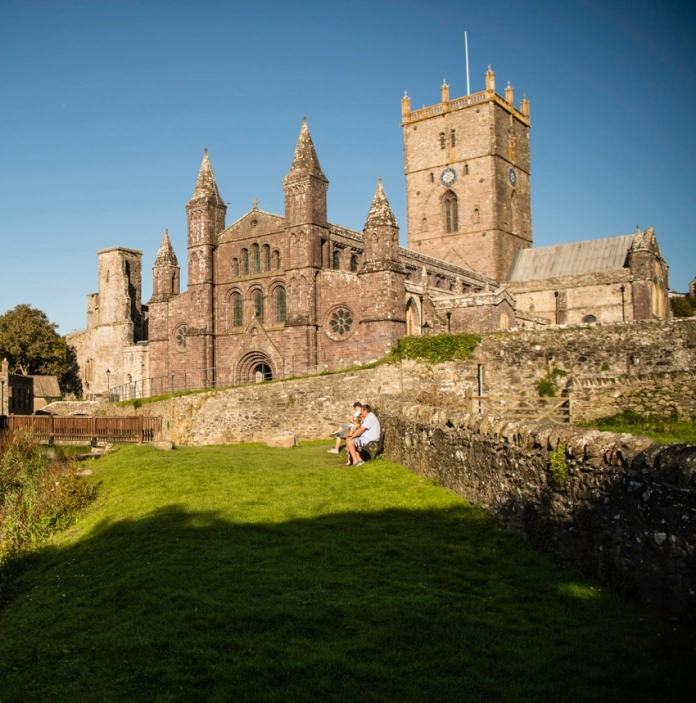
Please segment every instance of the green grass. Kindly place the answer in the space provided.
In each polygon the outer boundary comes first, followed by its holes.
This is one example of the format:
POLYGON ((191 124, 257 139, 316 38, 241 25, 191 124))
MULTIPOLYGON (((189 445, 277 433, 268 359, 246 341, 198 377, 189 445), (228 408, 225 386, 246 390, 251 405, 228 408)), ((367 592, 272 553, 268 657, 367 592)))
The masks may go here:
POLYGON ((557 701, 636 701, 681 700, 692 683, 694 641, 663 618, 617 598, 539 555, 453 494, 386 460, 347 470, 324 444, 282 450, 250 445, 159 451, 146 447, 127 446, 89 465, 101 497, 72 528, 41 550, 14 563, 10 598, 0 611, 0 701, 557 701))
POLYGON ((641 415, 632 410, 628 409, 617 415, 600 418, 594 422, 584 424, 584 426, 596 427, 602 431, 623 432, 645 436, 662 443, 672 443, 677 442, 696 443, 696 419, 687 419, 672 415, 666 416, 647 416, 641 415))

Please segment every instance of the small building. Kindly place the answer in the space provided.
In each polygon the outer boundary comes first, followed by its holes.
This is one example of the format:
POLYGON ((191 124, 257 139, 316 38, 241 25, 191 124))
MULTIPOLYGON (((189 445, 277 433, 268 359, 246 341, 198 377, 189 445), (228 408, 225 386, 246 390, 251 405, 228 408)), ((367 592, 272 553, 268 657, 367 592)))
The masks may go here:
POLYGON ((33 391, 34 386, 32 377, 13 374, 9 373, 9 363, 5 358, 0 365, 0 415, 31 415, 33 411, 34 398, 33 391))
POLYGON ((61 398, 62 396, 57 377, 55 376, 34 375, 29 377, 33 379, 33 411, 35 412, 52 402, 61 398))

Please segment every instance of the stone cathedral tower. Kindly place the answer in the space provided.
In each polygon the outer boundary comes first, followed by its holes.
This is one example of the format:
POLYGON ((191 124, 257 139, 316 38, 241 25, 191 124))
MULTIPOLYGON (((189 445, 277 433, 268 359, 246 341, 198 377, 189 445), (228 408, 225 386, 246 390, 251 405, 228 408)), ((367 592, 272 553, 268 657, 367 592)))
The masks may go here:
POLYGON ((490 276, 500 281, 504 280, 517 251, 532 246, 529 131, 530 127, 529 101, 524 97, 518 110, 514 105, 513 88, 508 84, 504 98, 495 92, 495 73, 488 67, 485 91, 450 100, 448 84, 442 83, 440 104, 412 111, 407 94, 402 99, 402 119, 407 197, 408 245, 410 249, 490 276))

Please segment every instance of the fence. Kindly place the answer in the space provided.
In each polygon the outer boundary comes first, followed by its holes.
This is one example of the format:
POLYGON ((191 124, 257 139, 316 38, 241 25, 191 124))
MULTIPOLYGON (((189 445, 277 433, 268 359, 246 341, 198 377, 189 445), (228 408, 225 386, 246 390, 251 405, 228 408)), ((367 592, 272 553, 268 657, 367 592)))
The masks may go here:
POLYGON ((32 432, 40 442, 57 443, 89 443, 93 440, 112 443, 150 443, 160 438, 163 418, 138 416, 126 417, 96 417, 74 416, 66 417, 44 416, 0 416, 0 430, 27 430, 32 432))
POLYGON ((316 375, 327 372, 342 371, 369 362, 361 361, 361 348, 346 347, 341 358, 325 358, 314 364, 308 365, 306 355, 295 357, 288 357, 283 360, 283 368, 272 373, 270 367, 260 359, 255 364, 255 369, 251 370, 230 366, 193 370, 148 378, 111 387, 108 392, 109 401, 115 402, 194 390, 201 390, 251 384, 291 377, 316 375), (240 380, 240 376, 245 376, 244 380, 240 380))
POLYGON ((512 419, 523 419, 537 421, 545 419, 561 424, 570 422, 571 412, 570 397, 552 398, 547 398, 528 396, 481 396, 467 395, 467 402, 471 412, 480 413, 485 413, 512 419))

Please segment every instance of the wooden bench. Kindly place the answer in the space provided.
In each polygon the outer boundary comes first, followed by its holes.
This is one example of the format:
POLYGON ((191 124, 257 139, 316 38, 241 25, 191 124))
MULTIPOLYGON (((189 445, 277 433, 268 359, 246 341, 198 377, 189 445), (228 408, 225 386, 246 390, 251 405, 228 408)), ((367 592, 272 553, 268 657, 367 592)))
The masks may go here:
POLYGON ((365 445, 359 448, 360 453, 364 452, 369 454, 369 460, 373 462, 377 454, 383 450, 384 434, 385 436, 384 429, 382 429, 378 440, 374 440, 369 442, 365 445))

